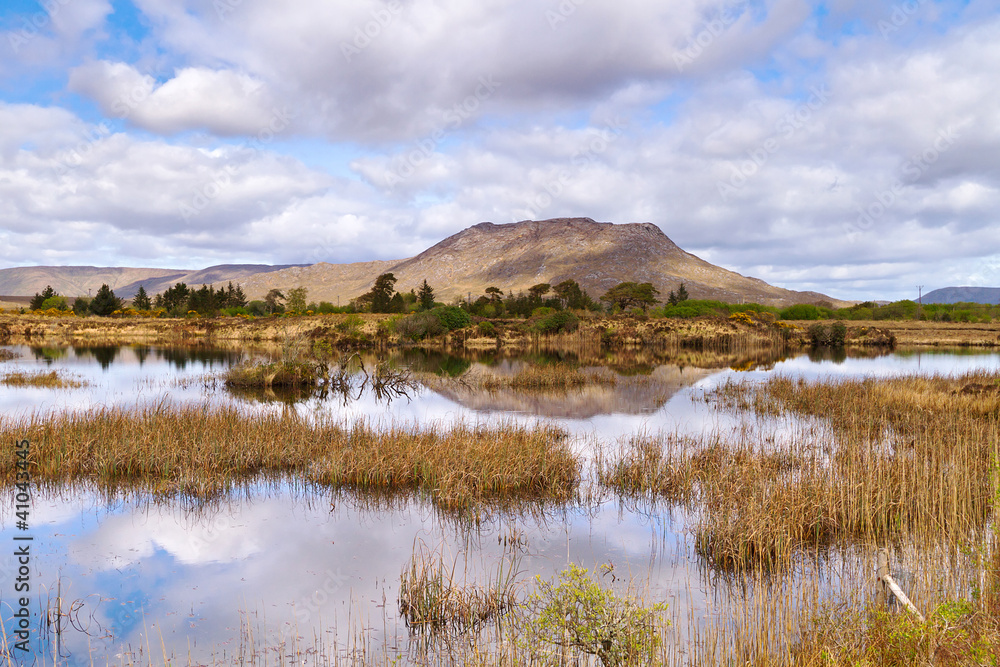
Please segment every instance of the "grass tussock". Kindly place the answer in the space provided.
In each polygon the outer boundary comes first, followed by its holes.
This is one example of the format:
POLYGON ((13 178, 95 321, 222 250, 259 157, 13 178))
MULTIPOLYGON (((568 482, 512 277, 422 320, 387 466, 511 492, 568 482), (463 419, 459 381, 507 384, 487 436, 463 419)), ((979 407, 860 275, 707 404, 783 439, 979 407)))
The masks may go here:
POLYGON ((513 374, 503 374, 491 372, 471 372, 461 376, 460 381, 477 388, 487 390, 510 389, 535 390, 562 390, 578 388, 591 385, 614 386, 618 383, 618 377, 613 373, 599 370, 587 371, 568 364, 524 366, 513 374))
POLYGON ((518 573, 516 557, 502 559, 486 586, 459 582, 458 561, 446 562, 443 546, 432 550, 421 542, 400 576, 399 609, 408 628, 416 633, 469 630, 489 620, 497 621, 517 604, 518 573))
POLYGON ((24 372, 11 372, 0 377, 0 384, 15 387, 31 387, 57 389, 71 389, 83 387, 86 382, 61 375, 56 371, 30 373, 24 372))
POLYGON ((11 360, 18 357, 18 355, 12 351, 8 349, 4 348, 0 348, 0 362, 7 361, 11 360))
MULTIPOLYGON (((456 509, 490 501, 516 498, 565 500, 571 498, 579 481, 580 465, 568 446, 565 432, 549 427, 529 428, 506 424, 495 426, 459 425, 449 430, 394 427, 379 431, 365 424, 316 423, 291 412, 280 415, 248 415, 231 408, 216 409, 138 407, 0 419, 0 436, 10 439, 28 437, 32 442, 32 479, 57 483, 90 481, 106 489, 138 489, 160 494, 184 494, 205 498, 230 488, 236 483, 261 474, 289 474, 336 487, 346 486, 364 490, 420 490, 445 507, 456 509)), ((12 459, 2 466, 2 475, 14 480, 12 459)))
POLYGON ((245 363, 234 366, 227 370, 224 376, 224 380, 227 386, 239 389, 246 389, 280 387, 315 387, 322 378, 316 364, 309 362, 283 361, 272 363, 245 363))

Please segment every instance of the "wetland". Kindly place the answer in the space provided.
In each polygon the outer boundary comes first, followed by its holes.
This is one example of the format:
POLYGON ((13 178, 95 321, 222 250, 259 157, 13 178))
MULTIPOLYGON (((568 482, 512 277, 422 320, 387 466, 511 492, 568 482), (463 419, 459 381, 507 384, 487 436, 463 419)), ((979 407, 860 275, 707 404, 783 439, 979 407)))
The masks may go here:
MULTIPOLYGON (((335 350, 299 339, 237 346, 31 342, 0 347, 0 430, 4 443, 31 442, 31 654, 36 665, 268 664, 626 664, 990 664, 997 659, 1000 557, 997 550, 1000 354, 986 350, 708 351, 696 349, 335 350), (879 549, 889 549, 894 573, 927 619, 922 623, 877 601, 875 574, 879 549)), ((12 561, 3 559, 3 650, 9 664, 17 664, 12 561)), ((0 507, 0 539, 8 546, 19 534, 12 482, 0 507)), ((0 464, 6 481, 15 479, 13 449, 0 464)))

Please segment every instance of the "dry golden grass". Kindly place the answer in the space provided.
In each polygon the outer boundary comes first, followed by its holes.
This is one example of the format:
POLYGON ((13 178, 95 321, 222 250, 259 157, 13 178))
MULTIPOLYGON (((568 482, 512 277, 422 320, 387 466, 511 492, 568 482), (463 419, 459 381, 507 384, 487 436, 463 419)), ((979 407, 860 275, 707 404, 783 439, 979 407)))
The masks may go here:
MULTIPOLYGON (((331 486, 378 490, 420 490, 441 506, 453 508, 516 498, 566 500, 573 496, 580 477, 580 463, 570 450, 565 433, 552 427, 528 428, 508 424, 496 426, 458 425, 450 430, 392 427, 379 431, 361 422, 349 427, 335 423, 313 423, 291 411, 281 415, 248 415, 231 408, 212 410, 191 408, 173 409, 144 407, 127 409, 105 409, 83 414, 58 414, 0 419, 0 436, 32 440, 32 474, 35 481, 58 483, 90 481, 105 489, 136 489, 161 494, 178 493, 207 498, 259 474, 291 474, 331 486)), ((12 459, 1 467, 6 479, 14 479, 12 459)))
POLYGON ((847 542, 871 543, 902 539, 931 543, 943 540, 954 546, 981 538, 993 511, 994 466, 1000 457, 1000 384, 997 376, 981 374, 961 377, 911 377, 886 380, 851 380, 809 383, 777 377, 758 387, 744 383, 726 385, 716 395, 733 409, 752 409, 769 416, 790 412, 821 419, 829 427, 797 435, 788 444, 777 446, 761 433, 749 433, 737 442, 720 442, 718 438, 633 440, 614 456, 602 455, 598 474, 600 482, 626 495, 654 495, 697 507, 697 549, 711 563, 726 567, 770 566, 789 562, 800 550, 847 542))
POLYGON ((57 389, 71 389, 83 387, 86 383, 80 380, 66 377, 53 370, 48 372, 41 371, 32 373, 22 372, 14 372, 3 375, 0 379, 0 384, 15 387, 33 387, 57 389))
POLYGON ((590 385, 615 386, 620 378, 612 372, 585 371, 571 364, 550 364, 548 365, 526 365, 512 374, 503 374, 487 371, 466 373, 457 380, 463 383, 483 390, 512 389, 541 390, 562 390, 582 387, 590 385))
POLYGON ((504 557, 486 585, 459 581, 458 560, 447 563, 443 545, 433 550, 421 542, 415 548, 411 559, 400 575, 399 610, 411 632, 463 631, 490 620, 496 621, 517 604, 518 568, 516 557, 504 557))

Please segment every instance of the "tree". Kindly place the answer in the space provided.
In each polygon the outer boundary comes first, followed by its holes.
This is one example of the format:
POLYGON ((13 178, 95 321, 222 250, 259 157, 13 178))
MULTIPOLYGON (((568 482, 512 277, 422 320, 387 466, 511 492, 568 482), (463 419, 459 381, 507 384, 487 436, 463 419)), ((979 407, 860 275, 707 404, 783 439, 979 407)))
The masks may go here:
POLYGON ((689 296, 683 281, 682 281, 677 291, 676 297, 678 303, 688 300, 689 296))
POLYGON ((406 312, 406 305, 402 295, 400 293, 396 292, 391 299, 387 311, 391 313, 402 313, 406 312))
POLYGON ((141 284, 137 292, 132 301, 133 308, 142 311, 149 311, 152 307, 150 299, 147 293, 141 284))
POLYGON ((280 302, 285 300, 285 297, 281 291, 273 287, 265 296, 264 300, 268 314, 272 314, 276 312, 280 312, 283 307, 280 302))
POLYGON ((372 289, 358 300, 370 302, 370 309, 372 313, 383 313, 390 312, 390 303, 395 292, 394 287, 397 280, 392 273, 380 274, 376 280, 372 289))
POLYGON ((656 297, 659 293, 651 283, 623 282, 610 289, 601 299, 617 306, 622 310, 639 307, 645 312, 648 307, 658 302, 656 297))
POLYGON ((543 296, 550 291, 551 287, 550 283, 541 283, 531 286, 528 290, 531 299, 534 301, 540 302, 543 296))
POLYGON ((576 281, 569 279, 561 282, 554 287, 553 290, 557 297, 561 299, 565 308, 574 309, 585 309, 591 306, 593 302, 590 296, 580 286, 576 281))
POLYGON ((93 314, 100 316, 110 316, 113 312, 122 308, 122 300, 118 298, 107 284, 103 284, 90 303, 90 309, 93 314))
POLYGON ((430 310, 434 305, 434 293, 425 278, 417 294, 417 300, 422 310, 430 310))
POLYGON ((675 291, 671 290, 667 300, 670 305, 677 305, 679 302, 677 295, 675 291))
POLYGON ((90 313, 89 306, 90 302, 86 297, 77 297, 73 304, 72 311, 78 316, 85 316, 90 313))
POLYGON ((300 286, 289 290, 287 301, 287 309, 295 313, 304 313, 307 308, 307 297, 308 291, 306 287, 300 286))
POLYGON ((186 284, 178 282, 172 287, 167 289, 161 294, 157 294, 153 301, 154 307, 166 310, 170 315, 175 316, 183 315, 187 308, 190 291, 186 284))
POLYGON ((48 284, 45 289, 40 293, 36 293, 30 302, 29 306, 30 310, 41 310, 44 302, 51 297, 58 296, 54 289, 48 284))

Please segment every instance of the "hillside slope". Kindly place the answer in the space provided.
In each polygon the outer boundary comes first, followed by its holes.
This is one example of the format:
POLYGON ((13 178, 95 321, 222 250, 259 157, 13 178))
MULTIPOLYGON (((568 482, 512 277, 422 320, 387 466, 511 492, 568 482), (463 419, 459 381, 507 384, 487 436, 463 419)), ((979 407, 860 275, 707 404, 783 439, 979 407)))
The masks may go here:
POLYGON ((487 222, 477 224, 445 239, 411 259, 341 265, 319 264, 310 267, 256 275, 244 283, 246 293, 258 296, 273 287, 281 289, 302 285, 308 288, 311 301, 345 302, 370 288, 378 274, 391 271, 398 280, 396 287, 400 292, 418 288, 424 279, 435 289, 438 300, 481 295, 489 285, 517 293, 541 282, 554 284, 573 278, 595 298, 622 281, 652 282, 664 298, 683 281, 691 297, 735 302, 752 301, 780 306, 821 301, 838 302, 820 293, 791 291, 715 266, 679 248, 655 225, 648 223, 617 224, 596 222, 588 218, 563 218, 550 220, 499 224, 487 222))
POLYGON ((152 295, 182 281, 189 286, 239 284, 250 299, 261 298, 273 287, 284 291, 297 286, 307 287, 310 302, 326 301, 342 305, 369 290, 379 273, 394 272, 399 292, 418 288, 425 278, 435 290, 438 301, 480 296, 489 285, 514 294, 539 283, 557 284, 565 279, 577 280, 595 299, 622 281, 651 282, 660 291, 662 300, 683 281, 691 297, 733 302, 750 301, 779 306, 826 301, 839 305, 837 301, 819 293, 791 291, 715 266, 681 249, 655 225, 648 223, 613 224, 582 217, 502 224, 482 222, 449 237, 409 259, 330 264, 279 266, 255 265, 220 265, 197 271, 158 269, 79 267, 31 267, 0 270, 0 294, 31 295, 50 284, 61 294, 69 296, 85 295, 107 282, 120 297, 131 298, 141 284, 152 295))
POLYGON ((1000 288, 994 287, 957 286, 937 289, 923 295, 922 302, 926 304, 933 303, 950 304, 964 302, 970 302, 984 304, 1000 304, 1000 288))

